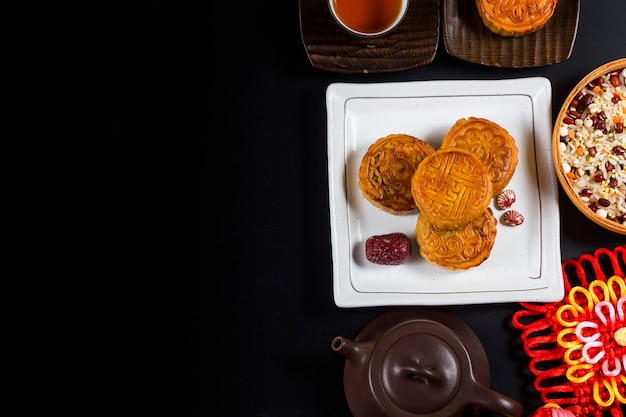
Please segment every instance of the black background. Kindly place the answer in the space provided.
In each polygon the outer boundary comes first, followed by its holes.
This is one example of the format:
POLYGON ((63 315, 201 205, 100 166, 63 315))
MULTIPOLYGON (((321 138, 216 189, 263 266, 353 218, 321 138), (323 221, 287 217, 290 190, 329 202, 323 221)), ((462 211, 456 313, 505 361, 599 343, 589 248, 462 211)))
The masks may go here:
MULTIPOLYGON (((227 110, 230 117, 232 171, 243 185, 223 208, 231 220, 229 234, 239 243, 232 247, 231 262, 225 275, 220 275, 229 285, 226 314, 232 321, 227 340, 219 340, 229 361, 219 362, 226 384, 223 413, 231 415, 268 416, 350 416, 343 393, 342 378, 344 360, 329 349, 332 339, 338 335, 353 337, 372 319, 388 309, 384 307, 344 309, 336 307, 333 301, 327 181, 325 90, 332 82, 372 82, 450 79, 492 79, 533 76, 548 77, 553 87, 552 108, 554 118, 570 89, 587 73, 601 64, 626 56, 626 40, 604 12, 617 16, 626 14, 626 2, 582 0, 578 33, 571 56, 565 62, 545 67, 522 69, 493 68, 463 62, 447 55, 441 40, 434 62, 426 66, 398 73, 343 75, 316 69, 309 64, 299 33, 297 4, 292 4, 278 16, 259 17, 267 5, 252 6, 243 11, 248 17, 246 26, 254 36, 234 51, 234 60, 224 68, 233 73, 229 86, 234 92, 227 110)), ((515 304, 441 307, 461 318, 477 333, 490 359, 493 388, 522 402, 527 415, 541 404, 525 371, 527 360, 514 350, 520 335, 510 329, 510 316, 520 307, 515 304)), ((602 247, 613 248, 626 242, 626 237, 603 230, 582 216, 561 192, 560 198, 562 259, 574 258, 602 247)), ((199 373, 205 393, 214 377, 212 370, 215 365, 210 358, 199 373)), ((205 169, 210 170, 212 158, 209 152, 205 169)), ((201 332, 209 329, 200 325, 201 332)))
MULTIPOLYGON (((336 74, 311 67, 300 37, 297 2, 246 2, 209 7, 175 7, 157 2, 148 5, 120 2, 97 2, 64 11, 36 41, 50 49, 53 61, 27 50, 33 61, 31 83, 46 87, 24 96, 43 116, 38 123, 44 132, 37 157, 47 164, 37 179, 35 215, 29 217, 38 234, 27 234, 28 245, 44 249, 36 263, 44 268, 43 280, 34 286, 30 263, 23 264, 26 301, 4 314, 3 329, 18 331, 6 341, 13 349, 6 357, 19 376, 11 385, 27 398, 18 402, 25 414, 34 406, 45 408, 47 416, 87 416, 134 415, 300 417, 317 416, 350 417, 342 387, 343 360, 329 348, 334 336, 352 337, 388 307, 341 309, 333 302, 328 189, 325 92, 330 83, 505 78, 541 76, 551 80, 553 118, 571 88, 593 68, 626 55, 626 40, 616 16, 626 16, 626 3, 620 0, 582 0, 578 33, 570 59, 560 64, 528 69, 502 69, 467 63, 446 55, 442 39, 433 63, 403 72, 376 74, 336 74)), ((439 307, 463 319, 479 337, 491 362, 491 387, 523 403, 526 415, 541 405, 526 372, 526 358, 518 353, 518 333, 510 329, 510 319, 518 304, 439 307)), ((626 237, 603 230, 580 214, 561 191, 560 198, 562 260, 625 244, 626 237)), ((14 294, 7 290, 5 300, 11 302, 14 294)))

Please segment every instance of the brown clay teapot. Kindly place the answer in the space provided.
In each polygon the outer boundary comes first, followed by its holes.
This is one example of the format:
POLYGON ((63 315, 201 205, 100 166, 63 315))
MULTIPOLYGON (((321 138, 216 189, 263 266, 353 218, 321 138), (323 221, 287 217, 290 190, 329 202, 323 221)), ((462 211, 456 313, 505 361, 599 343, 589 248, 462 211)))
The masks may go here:
POLYGON ((488 360, 483 347, 478 338, 465 323, 450 314, 437 311, 405 310, 391 310, 372 320, 358 335, 354 341, 340 336, 333 339, 331 346, 333 350, 346 358, 344 369, 344 390, 349 407, 354 417, 457 417, 467 413, 478 414, 478 410, 483 409, 514 417, 521 417, 523 406, 514 400, 488 388, 490 377, 488 360))

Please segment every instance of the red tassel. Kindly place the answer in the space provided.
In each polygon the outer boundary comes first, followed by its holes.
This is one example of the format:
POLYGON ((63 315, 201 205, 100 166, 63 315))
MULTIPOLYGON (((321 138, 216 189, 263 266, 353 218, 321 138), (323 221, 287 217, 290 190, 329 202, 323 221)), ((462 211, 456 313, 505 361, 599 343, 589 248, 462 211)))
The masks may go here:
MULTIPOLYGON (((597 403, 592 391, 594 382, 598 382, 599 390, 597 394, 603 398, 607 397, 605 385, 599 383, 595 374, 583 382, 576 383, 565 377, 570 366, 564 360, 565 348, 557 342, 557 336, 564 325, 557 316, 558 309, 569 302, 569 294, 574 285, 589 289, 591 282, 598 280, 606 283, 610 277, 615 276, 625 279, 626 267, 626 244, 612 250, 601 248, 590 254, 584 254, 577 259, 566 260, 562 264, 562 270, 566 297, 562 301, 550 303, 520 303, 522 308, 513 315, 512 325, 522 331, 520 337, 525 352, 529 359, 528 368, 535 377, 533 386, 546 404, 527 417, 626 417, 622 409, 624 405, 615 400, 608 406, 603 406, 597 403)), ((593 290, 596 301, 604 299, 605 295, 597 286, 593 290)), ((615 282, 613 292, 619 296, 625 294, 615 282)), ((620 357, 623 353, 619 346, 614 354, 620 357)), ((619 392, 622 397, 624 388, 620 385, 619 392)))

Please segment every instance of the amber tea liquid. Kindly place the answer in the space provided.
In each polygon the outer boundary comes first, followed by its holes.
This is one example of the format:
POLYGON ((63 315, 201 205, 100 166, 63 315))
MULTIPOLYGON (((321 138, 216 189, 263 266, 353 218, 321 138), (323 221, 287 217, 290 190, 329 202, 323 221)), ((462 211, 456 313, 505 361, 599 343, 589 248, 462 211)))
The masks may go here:
POLYGON ((331 0, 338 18, 347 26, 353 30, 364 33, 377 33, 386 30, 396 20, 402 9, 402 0, 331 0))

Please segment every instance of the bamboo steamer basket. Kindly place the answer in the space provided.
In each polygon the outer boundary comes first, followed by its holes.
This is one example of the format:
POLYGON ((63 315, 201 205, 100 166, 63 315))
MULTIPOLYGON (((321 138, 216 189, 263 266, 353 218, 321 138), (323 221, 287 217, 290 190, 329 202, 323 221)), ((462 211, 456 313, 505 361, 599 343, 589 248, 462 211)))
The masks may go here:
POLYGON ((552 136, 552 152, 553 160, 558 179, 567 196, 581 213, 598 225, 608 230, 621 234, 626 235, 626 226, 615 221, 600 216, 590 209, 587 205, 573 189, 568 180, 563 170, 562 164, 562 160, 559 149, 560 137, 560 130, 561 122, 568 113, 570 105, 575 97, 587 84, 601 76, 615 70, 626 68, 626 58, 621 58, 605 64, 595 69, 586 75, 571 91, 565 100, 554 124, 552 136))

